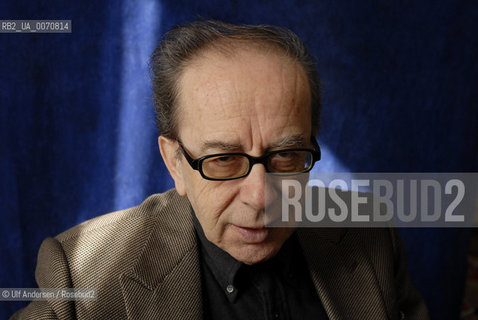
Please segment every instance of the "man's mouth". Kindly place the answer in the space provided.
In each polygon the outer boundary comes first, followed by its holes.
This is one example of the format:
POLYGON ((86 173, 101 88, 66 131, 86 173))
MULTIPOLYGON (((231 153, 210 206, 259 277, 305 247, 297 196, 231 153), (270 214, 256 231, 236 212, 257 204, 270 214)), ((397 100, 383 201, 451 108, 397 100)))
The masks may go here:
POLYGON ((263 227, 261 228, 255 228, 241 227, 236 225, 232 225, 232 226, 240 235, 244 242, 253 244, 256 243, 260 243, 265 241, 269 233, 269 229, 263 227))

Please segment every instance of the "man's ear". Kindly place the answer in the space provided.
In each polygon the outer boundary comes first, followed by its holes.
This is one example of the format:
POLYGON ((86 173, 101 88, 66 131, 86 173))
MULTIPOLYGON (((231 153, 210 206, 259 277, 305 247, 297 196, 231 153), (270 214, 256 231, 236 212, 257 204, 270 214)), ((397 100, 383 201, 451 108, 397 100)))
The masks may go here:
POLYGON ((158 136, 158 143, 161 155, 166 166, 175 183, 175 187, 177 192, 182 196, 186 195, 183 173, 180 160, 177 155, 178 145, 177 141, 163 136, 158 136))

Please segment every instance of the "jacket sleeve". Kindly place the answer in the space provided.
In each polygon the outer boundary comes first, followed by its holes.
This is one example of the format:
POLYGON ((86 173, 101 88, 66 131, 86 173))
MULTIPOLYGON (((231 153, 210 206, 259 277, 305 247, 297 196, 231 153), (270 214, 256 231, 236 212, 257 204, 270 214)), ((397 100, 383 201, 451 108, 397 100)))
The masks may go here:
MULTIPOLYGON (((41 245, 38 256, 38 260, 35 275, 37 284, 39 288, 72 288, 72 283, 67 260, 60 242, 53 238, 46 238, 41 245)), ((74 301, 62 300, 37 301, 33 301, 26 307, 16 312, 9 320, 33 319, 37 320, 56 319, 60 320, 65 319, 75 319, 75 310, 74 301)))
POLYGON ((425 320, 429 319, 428 311, 425 303, 421 295, 411 282, 409 275, 405 251, 400 237, 396 229, 391 229, 393 246, 395 255, 395 286, 397 294, 397 305, 401 313, 401 319, 425 320))

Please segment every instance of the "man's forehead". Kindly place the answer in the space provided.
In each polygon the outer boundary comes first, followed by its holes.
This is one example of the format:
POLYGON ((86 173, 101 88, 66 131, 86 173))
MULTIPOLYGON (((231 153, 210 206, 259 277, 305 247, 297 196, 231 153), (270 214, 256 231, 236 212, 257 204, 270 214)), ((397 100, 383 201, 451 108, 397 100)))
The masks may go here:
POLYGON ((284 65, 290 65, 296 67, 302 68, 299 62, 285 53, 282 49, 275 48, 269 44, 262 44, 249 41, 231 41, 218 44, 213 44, 197 52, 188 62, 183 70, 183 74, 189 70, 194 69, 210 69, 214 66, 221 68, 233 65, 247 64, 256 61, 256 65, 261 64, 271 64, 279 61, 284 65))
MULTIPOLYGON (((303 118, 310 120, 310 92, 305 72, 291 59, 276 55, 255 50, 235 53, 234 58, 213 52, 190 65, 184 71, 180 80, 178 100, 178 132, 181 137, 185 133, 191 136, 202 139, 207 147, 214 143, 222 150, 240 149, 241 146, 234 146, 241 140, 236 136, 246 135, 267 137, 267 144, 279 144, 279 140, 290 134, 303 134, 302 129, 297 130, 292 127, 304 126, 303 118), (225 136, 229 136, 228 131, 235 132, 236 137, 224 139, 225 136)), ((303 130, 307 130, 307 124, 303 130)))
POLYGON ((275 96, 279 94, 293 96, 289 98, 294 100, 301 89, 305 89, 307 98, 311 97, 307 77, 301 65, 296 61, 284 55, 265 50, 252 49, 245 47, 237 50, 233 56, 226 56, 214 49, 208 50, 188 64, 180 76, 178 83, 178 105, 193 95, 200 95, 204 98, 217 100, 222 98, 227 99, 239 90, 246 90, 250 93, 257 91, 275 96), (257 84, 257 78, 262 81, 257 84))

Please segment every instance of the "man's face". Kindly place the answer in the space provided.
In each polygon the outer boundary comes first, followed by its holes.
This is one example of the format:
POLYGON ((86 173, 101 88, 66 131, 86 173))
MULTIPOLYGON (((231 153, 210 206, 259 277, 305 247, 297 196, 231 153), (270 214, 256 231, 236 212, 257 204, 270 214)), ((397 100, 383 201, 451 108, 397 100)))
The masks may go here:
MULTIPOLYGON (((310 147, 311 126, 310 93, 305 73, 299 65, 290 59, 271 52, 263 53, 255 49, 243 48, 228 57, 213 51, 207 52, 187 67, 180 79, 178 128, 179 138, 190 155, 196 159, 206 155, 225 152, 243 152, 253 156, 260 156, 270 150, 299 147, 310 147)), ((252 264, 269 259, 277 253, 284 242, 293 232, 293 228, 264 228, 264 210, 273 201, 279 201, 271 195, 266 198, 265 169, 261 164, 255 164, 248 176, 237 180, 223 181, 212 181, 203 179, 198 171, 192 169, 184 157, 176 162, 177 170, 173 176, 179 193, 188 197, 207 238, 239 261, 252 264)))

